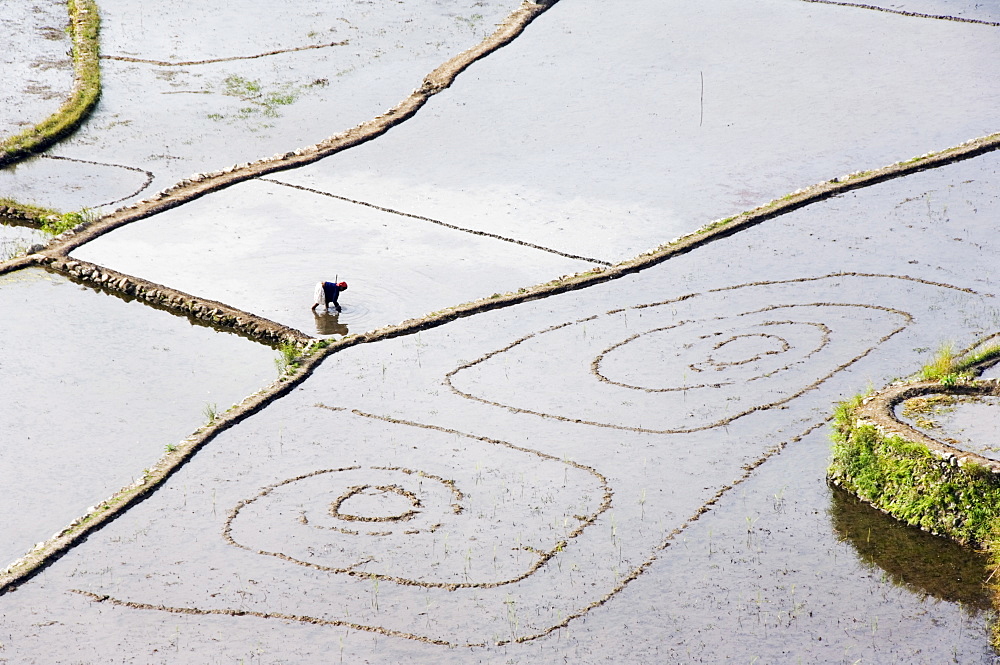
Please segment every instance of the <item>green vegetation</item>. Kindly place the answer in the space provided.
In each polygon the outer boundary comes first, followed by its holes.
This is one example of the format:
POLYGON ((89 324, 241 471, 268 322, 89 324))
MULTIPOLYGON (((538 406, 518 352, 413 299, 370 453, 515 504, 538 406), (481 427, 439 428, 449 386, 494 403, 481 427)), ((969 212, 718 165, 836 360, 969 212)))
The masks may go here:
POLYGON ((203 409, 203 413, 208 423, 209 424, 213 424, 217 419, 219 414, 218 407, 215 403, 207 403, 203 409))
POLYGON ((70 19, 69 28, 73 46, 72 51, 75 74, 75 83, 72 95, 55 113, 37 125, 7 139, 0 143, 0 166, 13 163, 31 154, 42 151, 74 131, 86 118, 95 106, 100 94, 101 85, 100 76, 98 35, 100 22, 96 4, 93 0, 67 0, 70 19))
POLYGON ((60 215, 53 214, 45 217, 41 226, 42 230, 52 235, 57 235, 73 228, 82 223, 89 223, 95 221, 99 216, 87 207, 78 212, 70 212, 60 215))
MULTIPOLYGON (((982 546, 989 555, 989 578, 987 584, 993 596, 993 604, 998 613, 991 622, 991 644, 1000 651, 1000 581, 1000 476, 990 469, 967 459, 960 464, 934 455, 925 445, 896 436, 883 434, 875 425, 859 420, 858 411, 864 397, 860 395, 839 405, 834 413, 832 462, 828 470, 828 479, 884 512, 906 523, 971 546, 982 546)), ((974 380, 980 364, 1000 356, 1000 346, 988 339, 962 352, 956 352, 952 343, 942 345, 929 363, 919 371, 915 378, 947 386, 974 380)), ((906 399, 903 416, 916 420, 917 427, 931 428, 936 425, 931 415, 952 407, 957 398, 947 394, 934 394, 906 399)))
POLYGON ((293 104, 303 92, 314 87, 322 87, 328 85, 327 79, 317 79, 310 83, 302 85, 284 84, 271 91, 266 90, 259 80, 251 80, 235 74, 225 78, 222 85, 222 95, 234 97, 251 104, 240 108, 233 116, 220 113, 209 114, 209 118, 217 121, 228 120, 247 120, 257 118, 275 118, 280 117, 279 107, 293 104))
POLYGON ((974 377, 973 367, 979 363, 1000 356, 1000 345, 993 344, 961 353, 955 352, 953 344, 949 342, 944 344, 939 348, 931 362, 925 365, 919 373, 919 377, 925 380, 936 380, 946 386, 952 386, 960 381, 969 380, 974 377))
POLYGON ((275 364, 278 370, 280 376, 293 371, 300 366, 300 348, 295 343, 283 343, 278 348, 280 355, 275 358, 275 364))
POLYGON ((874 425, 857 422, 856 411, 862 400, 859 396, 838 406, 834 418, 833 459, 827 474, 831 480, 876 507, 911 525, 943 535, 965 544, 987 543, 994 531, 994 525, 1000 515, 1000 481, 987 469, 975 464, 954 466, 932 454, 924 445, 893 436, 884 436, 874 425))

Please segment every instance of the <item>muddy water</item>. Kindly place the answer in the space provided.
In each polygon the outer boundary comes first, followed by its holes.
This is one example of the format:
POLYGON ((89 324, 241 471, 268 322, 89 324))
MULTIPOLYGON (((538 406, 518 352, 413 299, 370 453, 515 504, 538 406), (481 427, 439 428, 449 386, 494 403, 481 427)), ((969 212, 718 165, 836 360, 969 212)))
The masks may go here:
POLYGON ((4 339, 0 368, 0 444, 2 448, 0 511, 4 514, 0 561, 4 567, 34 544, 51 536, 87 509, 138 477, 161 456, 167 444, 176 444, 205 421, 205 404, 217 404, 222 411, 275 378, 274 350, 231 335, 222 334, 159 311, 99 293, 33 268, 0 277, 0 338, 4 339))
POLYGON ((511 243, 444 228, 429 222, 397 215, 268 182, 256 181, 236 186, 108 234, 74 252, 74 256, 241 308, 315 335, 338 335, 361 332, 464 302, 589 268, 592 264, 511 243), (346 280, 350 288, 339 297, 343 310, 339 315, 310 312, 314 285, 319 281, 346 280))
MULTIPOLYGON (((102 97, 94 114, 75 136, 51 150, 52 154, 152 172, 156 178, 141 199, 193 173, 219 169, 310 145, 376 116, 405 98, 441 62, 481 41, 518 3, 507 0, 388 3, 384 7, 362 2, 323 3, 307 0, 282 4, 278 21, 273 2, 207 4, 193 1, 175 2, 152 10, 129 2, 102 2, 102 97), (284 51, 267 57, 247 58, 274 51, 284 51)), ((126 178, 81 191, 77 171, 60 162, 35 161, 16 172, 0 171, 0 192, 19 200, 41 187, 47 192, 47 205, 63 209, 104 206, 115 200, 135 198, 135 182, 126 178)), ((92 178, 105 177, 108 167, 92 165, 92 178)))
POLYGON ((995 131, 998 49, 997 28, 800 2, 645 3, 640 26, 633 15, 603 1, 559 2, 513 44, 469 69, 445 95, 436 96, 419 116, 376 142, 277 177, 351 198, 612 261, 631 257, 717 218, 729 216, 836 175, 881 166, 995 131), (942 100, 929 113, 927 100, 942 100))
POLYGON ((36 124, 55 112, 70 93, 73 81, 72 62, 67 53, 72 47, 65 29, 69 23, 66 4, 57 0, 41 0, 37 2, 5 2, 0 17, 0 41, 6 45, 0 54, 0 69, 3 81, 0 91, 0 140, 36 124))

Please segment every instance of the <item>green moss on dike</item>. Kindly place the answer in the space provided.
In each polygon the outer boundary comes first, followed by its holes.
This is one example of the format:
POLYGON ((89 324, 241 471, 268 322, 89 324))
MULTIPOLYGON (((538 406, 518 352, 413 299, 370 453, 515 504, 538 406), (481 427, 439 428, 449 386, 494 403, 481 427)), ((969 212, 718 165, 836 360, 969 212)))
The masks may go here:
POLYGON ((55 113, 38 124, 4 140, 0 145, 0 166, 15 162, 29 155, 43 150, 74 131, 83 121, 94 107, 99 97, 101 89, 99 55, 99 17, 96 3, 92 0, 68 0, 68 7, 73 47, 73 58, 75 74, 75 83, 72 95, 55 113))
POLYGON ((989 542, 1000 512, 1000 481, 985 467, 973 464, 954 466, 935 456, 923 445, 894 436, 883 436, 874 425, 858 423, 855 414, 861 400, 860 396, 839 406, 835 415, 833 459, 827 473, 830 480, 878 508, 908 524, 951 538, 963 544, 977 545, 989 542))

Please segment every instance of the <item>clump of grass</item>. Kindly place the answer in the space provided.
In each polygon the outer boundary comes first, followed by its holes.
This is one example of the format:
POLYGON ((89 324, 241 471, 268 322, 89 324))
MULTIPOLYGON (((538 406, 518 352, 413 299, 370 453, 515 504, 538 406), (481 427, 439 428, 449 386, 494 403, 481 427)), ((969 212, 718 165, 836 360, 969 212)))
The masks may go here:
POLYGON ((944 377, 955 375, 958 370, 958 358, 952 342, 946 342, 939 347, 932 360, 921 369, 920 374, 921 378, 928 380, 940 380, 944 377))
POLYGON ((278 348, 279 354, 274 361, 280 375, 293 371, 300 366, 300 349, 295 343, 282 343, 278 348))
MULTIPOLYGON (((280 116, 279 107, 294 104, 302 91, 313 87, 325 85, 320 78, 309 84, 298 86, 291 84, 285 84, 272 91, 265 90, 260 80, 247 78, 233 74, 224 79, 222 86, 222 94, 228 96, 235 97, 251 105, 240 108, 234 118, 240 120, 246 120, 256 116, 261 116, 269 118, 276 118, 280 116)), ((211 113, 208 117, 214 120, 226 120, 228 116, 218 113, 211 113)))
POLYGON ((203 413, 206 419, 209 424, 213 424, 217 420, 219 415, 218 406, 214 403, 207 403, 203 409, 203 413))
POLYGON ((57 235, 73 228, 83 223, 90 223, 96 220, 98 216, 95 212, 87 208, 84 208, 80 211, 68 212, 61 215, 49 215, 43 221, 41 227, 43 231, 52 235, 57 235))
POLYGON ((1000 615, 995 611, 1000 610, 1000 520, 994 520, 990 534, 984 545, 988 558, 987 569, 989 573, 986 583, 987 588, 991 592, 995 614, 989 625, 991 646, 996 650, 1000 651, 1000 615))
POLYGON ((98 34, 100 22, 96 3, 92 0, 68 0, 75 80, 74 91, 68 100, 53 114, 38 124, 0 142, 0 166, 13 163, 33 153, 40 152, 74 131, 86 118, 96 105, 101 89, 98 34))
POLYGON ((952 386, 964 380, 971 379, 974 374, 969 370, 975 365, 1000 356, 1000 345, 993 344, 965 353, 956 352, 952 343, 948 342, 939 347, 931 362, 924 366, 919 373, 920 378, 927 380, 938 380, 942 385, 952 386))
POLYGON ((34 205, 21 203, 11 198, 0 197, 0 207, 4 207, 16 211, 12 213, 15 217, 20 216, 35 223, 40 224, 47 218, 61 215, 55 210, 34 205))
POLYGON ((967 544, 987 543, 995 521, 1000 518, 1000 482, 987 468, 971 463, 955 466, 934 456, 924 445, 895 436, 885 436, 875 426, 858 422, 855 413, 862 400, 860 395, 838 406, 834 414, 833 457, 828 473, 830 479, 867 502, 904 522, 967 544))

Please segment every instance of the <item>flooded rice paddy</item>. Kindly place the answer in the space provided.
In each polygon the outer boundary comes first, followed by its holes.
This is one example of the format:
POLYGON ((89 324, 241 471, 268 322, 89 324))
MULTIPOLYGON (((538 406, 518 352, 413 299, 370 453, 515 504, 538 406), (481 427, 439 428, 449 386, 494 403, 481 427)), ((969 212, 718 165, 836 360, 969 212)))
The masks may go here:
POLYGON ((897 413, 902 416, 903 421, 930 436, 962 450, 976 453, 990 459, 1000 459, 1000 432, 997 428, 996 414, 1000 399, 989 396, 957 396, 941 395, 939 399, 925 398, 918 402, 908 400, 897 407, 897 413))
POLYGON ((0 276, 0 301, 4 315, 0 323, 4 345, 0 386, 4 407, 0 420, 4 462, 0 469, 4 537, 0 544, 0 559, 5 566, 126 484, 131 483, 158 460, 167 445, 177 443, 206 420, 205 407, 213 404, 221 411, 274 379, 273 350, 232 335, 219 333, 170 314, 98 292, 34 268, 0 276))
MULTIPOLYGON (((276 394, 216 430, 154 489, 0 593, 0 663, 527 663, 532 662, 995 663, 987 628, 991 615, 982 556, 897 523, 825 484, 829 417, 835 402, 917 370, 945 340, 963 346, 1000 328, 997 272, 1000 160, 996 151, 823 198, 626 274, 609 266, 713 221, 853 171, 875 168, 996 131, 996 6, 915 1, 885 11, 813 2, 644 3, 643 14, 588 0, 561 0, 536 18, 512 43, 474 64, 411 118, 376 138, 310 164, 185 198, 66 251, 55 242, 36 261, 70 256, 291 327, 311 337, 346 341, 306 373, 275 383, 275 349, 122 296, 91 288, 34 265, 0 274, 0 431, 3 516, 0 564, 18 558, 154 467, 163 452, 198 438, 205 422, 262 388, 276 394), (617 278, 511 302, 499 296, 598 266, 617 278), (309 311, 314 283, 348 280, 340 314, 309 311), (411 320, 479 298, 503 304, 426 326, 411 320), (900 11, 977 18, 978 23, 905 16, 900 11)), ((405 97, 436 65, 488 36, 514 3, 302 3, 276 15, 271 7, 102 4, 105 87, 100 107, 79 131, 44 155, 0 171, 0 196, 61 208, 120 207, 189 175, 300 148, 374 117, 405 97)))

